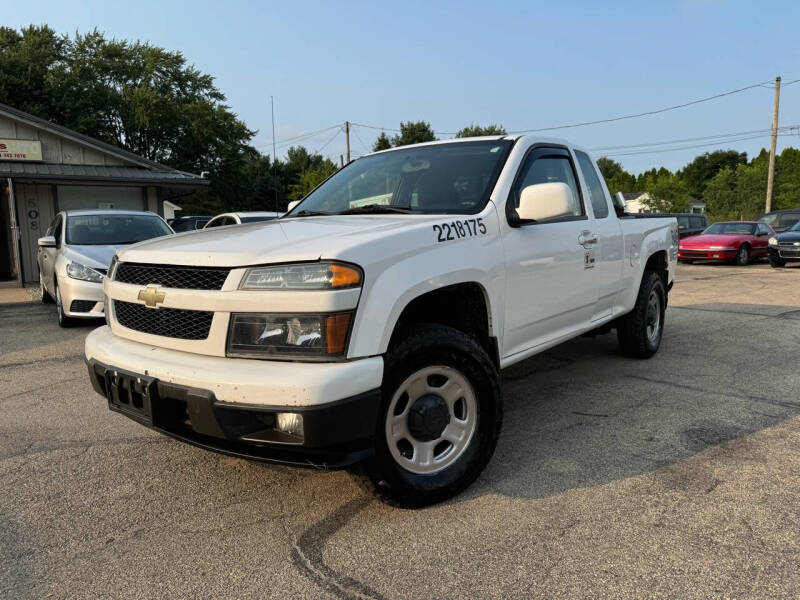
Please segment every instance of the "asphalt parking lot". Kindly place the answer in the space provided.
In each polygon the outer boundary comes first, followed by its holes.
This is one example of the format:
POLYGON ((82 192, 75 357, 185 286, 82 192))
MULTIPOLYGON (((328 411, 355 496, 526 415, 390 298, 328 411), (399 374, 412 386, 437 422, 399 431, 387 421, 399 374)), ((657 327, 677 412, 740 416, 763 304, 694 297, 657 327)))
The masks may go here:
POLYGON ((415 512, 390 508, 363 494, 347 475, 262 465, 213 454, 167 439, 109 411, 90 387, 82 359, 83 341, 91 326, 60 330, 52 307, 27 303, 0 306, 0 598, 190 597, 281 598, 434 598, 799 597, 800 588, 800 268, 774 270, 765 264, 740 267, 701 264, 679 267, 660 354, 646 362, 619 357, 614 335, 576 339, 504 372, 505 426, 498 450, 481 479, 463 495, 443 505, 415 512))

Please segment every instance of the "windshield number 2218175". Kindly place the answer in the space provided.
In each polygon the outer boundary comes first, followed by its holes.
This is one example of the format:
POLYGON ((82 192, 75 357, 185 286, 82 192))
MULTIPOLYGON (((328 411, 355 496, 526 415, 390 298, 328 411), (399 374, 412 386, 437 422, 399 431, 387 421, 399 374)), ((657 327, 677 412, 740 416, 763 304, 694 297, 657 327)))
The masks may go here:
POLYGON ((434 224, 432 227, 437 236, 436 240, 438 243, 480 235, 485 235, 487 230, 482 218, 473 219, 455 220, 448 223, 434 224))

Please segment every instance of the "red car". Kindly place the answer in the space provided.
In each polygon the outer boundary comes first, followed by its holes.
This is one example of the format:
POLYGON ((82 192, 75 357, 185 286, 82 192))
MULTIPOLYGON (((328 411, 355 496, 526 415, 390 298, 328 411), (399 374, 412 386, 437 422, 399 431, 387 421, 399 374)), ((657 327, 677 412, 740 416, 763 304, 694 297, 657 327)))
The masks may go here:
POLYGON ((736 221, 734 222, 718 222, 708 227, 699 235, 684 238, 680 240, 678 257, 679 261, 690 263, 696 260, 710 260, 729 261, 739 265, 747 265, 752 258, 767 257, 768 239, 776 232, 767 224, 748 221, 736 221))

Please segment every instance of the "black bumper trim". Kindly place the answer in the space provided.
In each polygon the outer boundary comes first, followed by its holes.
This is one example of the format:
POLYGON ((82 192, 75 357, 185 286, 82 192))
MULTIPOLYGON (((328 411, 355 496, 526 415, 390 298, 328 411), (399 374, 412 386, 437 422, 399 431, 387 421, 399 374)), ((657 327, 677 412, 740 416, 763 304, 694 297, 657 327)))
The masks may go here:
POLYGON ((94 390, 107 399, 109 408, 161 433, 201 448, 237 457, 265 462, 326 469, 346 468, 371 456, 375 452, 372 445, 380 406, 380 390, 376 389, 351 397, 318 406, 252 406, 247 404, 219 402, 211 391, 166 382, 91 360, 86 361, 94 390), (276 412, 291 412, 303 414, 303 439, 276 430, 274 426, 276 412))

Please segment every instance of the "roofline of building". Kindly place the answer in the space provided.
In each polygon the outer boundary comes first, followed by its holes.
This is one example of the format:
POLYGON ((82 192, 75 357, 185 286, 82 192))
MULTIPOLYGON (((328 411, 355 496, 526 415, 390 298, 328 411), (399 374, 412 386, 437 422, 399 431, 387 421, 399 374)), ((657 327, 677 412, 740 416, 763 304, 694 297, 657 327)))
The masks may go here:
POLYGON ((109 154, 132 163, 155 170, 177 172, 200 179, 198 175, 185 172, 142 157, 136 154, 113 145, 80 133, 5 104, 0 103, 0 113, 16 120, 21 121, 31 126, 91 147, 103 153, 109 154))
POLYGON ((37 175, 0 172, 0 178, 9 178, 19 183, 34 183, 38 182, 71 184, 80 183, 88 184, 137 185, 152 185, 170 187, 198 187, 210 185, 210 181, 196 176, 192 179, 148 177, 144 178, 93 176, 67 176, 62 174, 44 175, 37 175))

